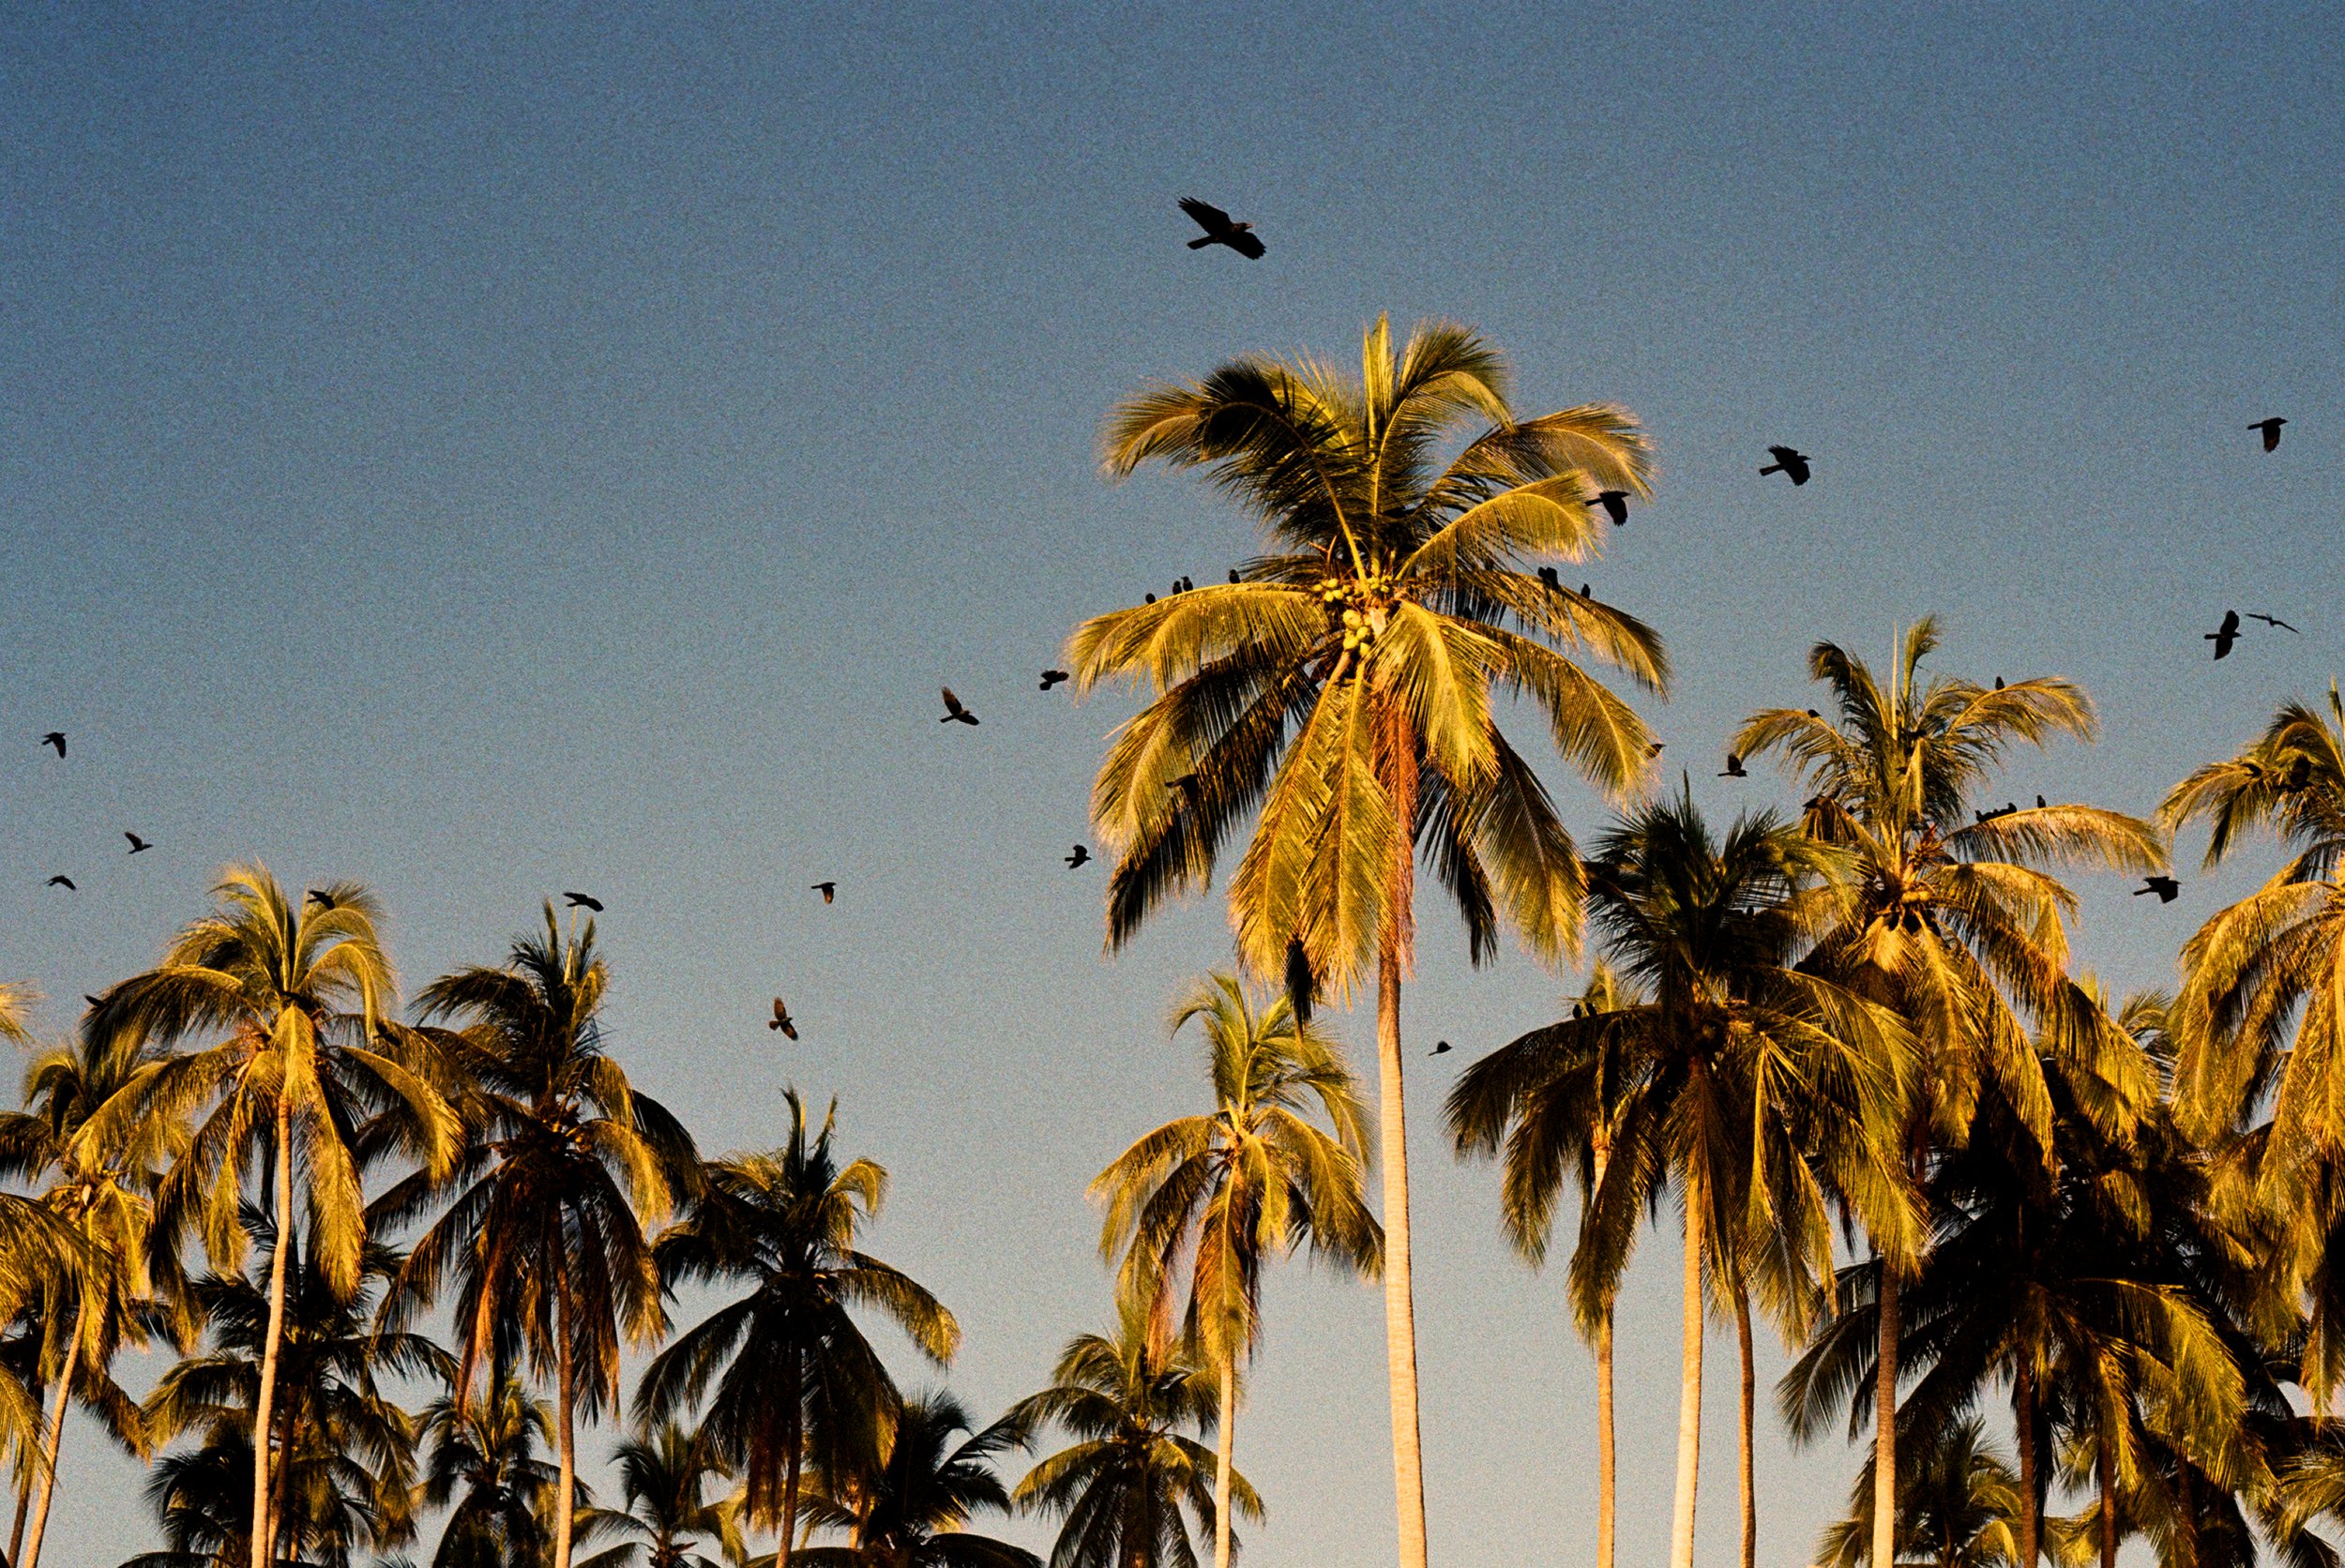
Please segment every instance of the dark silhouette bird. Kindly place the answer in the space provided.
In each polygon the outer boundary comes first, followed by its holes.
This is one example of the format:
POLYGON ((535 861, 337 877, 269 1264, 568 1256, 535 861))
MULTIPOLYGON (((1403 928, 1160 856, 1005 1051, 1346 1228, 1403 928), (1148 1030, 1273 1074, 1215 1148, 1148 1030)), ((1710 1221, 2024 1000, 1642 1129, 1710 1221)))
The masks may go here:
POLYGON ((2267 453, 2275 451, 2279 444, 2281 428, 2289 422, 2284 416, 2272 416, 2250 424, 2247 428, 2262 431, 2262 450, 2267 453))
POLYGON ((1217 244, 1224 245, 1248 259, 1261 259, 1265 253, 1265 245, 1253 234, 1250 222, 1234 221, 1226 212, 1201 200, 1185 197, 1179 201, 1179 207, 1204 231, 1202 236, 1188 242, 1188 248, 1194 250, 1217 244))
POLYGON ((973 712, 965 708, 950 687, 943 687, 942 697, 946 712, 940 717, 939 722, 958 722, 976 727, 980 721, 973 712))
POLYGON ((2035 808, 2044 809, 2048 808, 2046 799, 2043 794, 2039 793, 2035 796, 2035 808))
POLYGON ((2005 689, 2005 683, 2004 678, 1999 675, 1993 681, 1993 689, 2000 691, 2005 689))
POLYGON ((1070 679, 1070 673, 1063 670, 1046 669, 1040 674, 1039 691, 1048 692, 1057 685, 1064 683, 1070 679))
POLYGON ((1235 584, 1242 580, 1240 572, 1236 567, 1229 568, 1228 579, 1229 582, 1235 584))
POLYGON ((50 731, 42 737, 41 744, 52 746, 60 760, 67 756, 67 742, 65 734, 60 731, 50 731))
POLYGON ((769 1030, 779 1031, 788 1038, 794 1041, 799 1039, 799 1034, 782 999, 777 996, 773 1000, 771 1018, 768 1023, 769 1030))
POLYGON ((1085 845, 1079 843, 1072 846, 1071 852, 1064 858, 1067 867, 1071 869, 1080 867, 1088 863, 1091 857, 1085 845))
POLYGON ((1580 591, 1580 596, 1584 599, 1592 599, 1592 584, 1583 582, 1580 591))
POLYGON ((2239 628, 2240 614, 2234 610, 2228 611, 2216 632, 2202 634, 2202 639, 2216 642, 2214 658, 2218 661, 2228 656, 2236 640, 2239 628))
POLYGON ((1144 594, 1144 603, 1152 605, 1157 602, 1157 596, 1152 592, 1144 594))
POLYGON ((149 849, 153 846, 134 832, 125 830, 124 836, 130 845, 128 853, 134 855, 149 849))
POLYGON ((835 902, 836 882, 831 880, 809 884, 809 890, 820 892, 826 906, 835 902))
POLYGON ((332 910, 338 906, 330 895, 319 889, 309 889, 304 902, 316 904, 325 910, 332 910))
POLYGON ((1627 517, 1626 500, 1628 492, 1618 490, 1607 490, 1599 491, 1592 504, 1601 507, 1614 526, 1625 526, 1627 517))
POLYGON ((1812 718, 1817 718, 1821 717, 1820 711, 1813 708, 1805 709, 1806 716, 1812 718))
POLYGON ((1741 778, 1748 776, 1742 758, 1736 754, 1728 752, 1726 760, 1728 765, 1717 776, 1741 778))
POLYGON ((2152 875, 2144 878, 2143 886, 2133 891, 2131 896, 2136 897, 2155 893, 2161 903, 2171 903, 2177 897, 2180 883, 2171 877, 2159 875, 2152 875))
POLYGON ((2300 629, 2277 617, 2258 612, 2247 612, 2247 618, 2256 620, 2278 629, 2285 629, 2301 636, 2300 629))
POLYGON ((1193 591, 1195 586, 1193 580, 1185 574, 1179 580, 1179 591, 1184 593, 1193 591))
POLYGON ((1558 568, 1551 566, 1541 566, 1537 572, 1538 579, 1545 587, 1551 592, 1562 592, 1558 568))
POLYGON ((1453 1048, 1450 1043, 1445 1040, 1440 1040, 1429 1054, 1434 1056, 1449 1052, 1453 1048))
POLYGON ((1779 472, 1785 474, 1795 487, 1804 485, 1810 476, 1809 460, 1806 455, 1790 446, 1772 445, 1766 449, 1777 461, 1758 471, 1762 476, 1779 472))
POLYGON ((1666 743, 1657 740, 1650 743, 1647 747, 1647 758, 1654 758, 1658 756, 1664 748, 1666 743))
POLYGON ((78 891, 76 885, 70 878, 63 875, 56 875, 49 879, 44 885, 53 887, 61 886, 69 891, 78 891))
POLYGON ((566 891, 563 895, 569 908, 573 909, 583 908, 595 913, 604 912, 604 905, 598 899, 577 892, 566 891))

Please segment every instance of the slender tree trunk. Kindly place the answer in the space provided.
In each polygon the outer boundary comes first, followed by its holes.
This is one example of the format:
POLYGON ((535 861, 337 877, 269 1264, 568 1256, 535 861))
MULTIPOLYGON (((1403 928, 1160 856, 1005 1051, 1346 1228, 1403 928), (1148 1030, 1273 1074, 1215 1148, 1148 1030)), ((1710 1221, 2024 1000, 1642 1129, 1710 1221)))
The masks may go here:
POLYGON ((38 1481, 38 1494, 21 1560, 11 1553, 9 1568, 34 1568, 38 1562, 53 1494, 64 1424, 70 1403, 74 1378, 79 1366, 82 1344, 78 1322, 59 1377, 54 1410, 49 1420, 43 1444, 43 1467, 38 1481))
POLYGON ((272 1480, 274 1494, 271 1508, 272 1539, 279 1560, 295 1559, 293 1534, 289 1520, 292 1478, 290 1457, 294 1452, 297 1425, 295 1402, 288 1401, 279 1419, 275 1451, 280 1456, 272 1480))
MULTIPOLYGON (((1596 1367, 1599 1480, 1596 1568, 1614 1568, 1615 1504, 1614 1403, 1611 1306, 1608 1302, 1596 1327, 1594 1349, 1596 1367)), ((1601 1191, 1609 1160, 1610 1138, 1600 1132, 1593 1141, 1593 1182, 1590 1198, 1601 1191)))
POLYGON ((2106 1440, 2096 1442, 2095 1466, 2096 1489, 2098 1496, 2098 1541, 2100 1568, 2117 1568, 2118 1534, 2112 1454, 2106 1440))
POLYGON ((1888 1568, 1896 1562, 1896 1429, 1901 1284, 1888 1259, 1879 1259, 1879 1288, 1878 1364, 1875 1395, 1875 1456, 1871 1562, 1878 1568, 1888 1568))
POLYGON ((1215 1545, 1215 1568, 1230 1568, 1232 1545, 1231 1505, 1234 1416, 1234 1355, 1226 1357, 1220 1370, 1219 1410, 1217 1435, 1215 1545))
POLYGON ((1672 1568, 1693 1568, 1701 1425, 1704 1306, 1702 1282, 1702 1224, 1698 1199, 1689 1191, 1687 1198, 1683 1269, 1684 1302, 1681 1361, 1681 1403, 1671 1560, 1672 1568))
POLYGON ((8 1553, 8 1564, 12 1568, 20 1560, 19 1556, 26 1525, 33 1487, 33 1483, 28 1479, 19 1489, 17 1503, 8 1553))
POLYGON ((272 1433, 275 1387, 283 1329, 286 1274, 293 1228, 292 1199, 293 1181, 292 1107, 280 1089, 277 1108, 275 1192, 276 1230, 271 1269, 267 1324, 253 1424, 253 1487, 251 1508, 251 1565, 263 1568, 271 1561, 270 1472, 269 1439, 272 1433))
POLYGON ((1741 1568, 1756 1568, 1756 1545, 1757 1524, 1754 1459, 1755 1399, 1755 1368, 1747 1291, 1738 1282, 1733 1291, 1740 1378, 1738 1415, 1738 1469, 1741 1514, 1741 1568))
POLYGON ((2014 1425, 2017 1443, 2021 1510, 2019 1531, 2019 1568, 2035 1568, 2040 1555, 2042 1507, 2038 1474, 2040 1460, 2037 1440, 2037 1403, 2034 1369, 2022 1364, 2014 1380, 2014 1425))
POLYGON ((573 1384, 573 1355, 570 1304, 558 1267, 555 1283, 557 1329, 557 1432, 559 1448, 553 1568, 571 1568, 573 1513, 576 1477, 573 1384))
POLYGON ((798 1350, 790 1351, 791 1375, 787 1382, 785 1397, 788 1401, 789 1434, 786 1445, 783 1503, 780 1521, 780 1534, 776 1556, 777 1568, 789 1568, 794 1548, 804 1441, 804 1399, 802 1384, 804 1359, 798 1350))
POLYGON ((1414 744, 1397 702, 1386 702, 1384 746, 1388 796, 1398 824, 1389 883, 1379 936, 1377 1033, 1382 1114, 1381 1138, 1387 1356, 1399 1568, 1427 1568, 1428 1560, 1412 1280, 1411 1225, 1400 1032, 1401 987, 1413 942, 1414 852, 1416 770, 1414 744))

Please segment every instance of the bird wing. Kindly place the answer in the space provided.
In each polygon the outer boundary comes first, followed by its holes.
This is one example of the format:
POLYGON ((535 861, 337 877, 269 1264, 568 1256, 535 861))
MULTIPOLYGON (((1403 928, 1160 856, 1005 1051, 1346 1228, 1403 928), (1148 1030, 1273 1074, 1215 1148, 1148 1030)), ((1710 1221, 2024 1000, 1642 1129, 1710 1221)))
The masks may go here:
POLYGON ((2236 611, 2228 611, 2219 629, 2226 634, 2235 633, 2239 627, 2240 616, 2236 611))
POLYGON ((1199 199, 1185 197, 1179 200, 1179 207, 1211 235, 1230 230, 1232 220, 1226 212, 1199 199))
POLYGON ((962 711, 962 704, 949 686, 941 688, 943 701, 948 711, 957 712, 962 711))
POLYGON ((1767 447, 1768 452, 1779 461, 1788 462, 1798 459, 1800 455, 1796 449, 1782 445, 1771 445, 1767 447))
POLYGON ((1240 254, 1249 259, 1260 259, 1264 256, 1266 249, 1263 241, 1250 232, 1239 231, 1231 234, 1226 243, 1240 254))

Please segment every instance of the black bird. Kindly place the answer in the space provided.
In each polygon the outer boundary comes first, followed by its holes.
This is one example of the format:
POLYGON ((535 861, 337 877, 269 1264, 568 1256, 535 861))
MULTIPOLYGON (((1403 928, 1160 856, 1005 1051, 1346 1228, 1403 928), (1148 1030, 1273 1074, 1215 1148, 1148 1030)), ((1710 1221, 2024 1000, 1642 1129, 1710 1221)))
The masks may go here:
POLYGON ((782 999, 777 996, 773 999, 772 1017, 768 1023, 769 1030, 782 1031, 786 1037, 794 1041, 799 1038, 798 1033, 782 999))
POLYGON ((1180 592, 1193 591, 1195 585, 1192 580, 1185 574, 1180 580, 1180 592))
POLYGON ((1443 1040, 1437 1042, 1430 1055, 1437 1056, 1450 1051, 1453 1048, 1449 1042, 1443 1040))
POLYGON ((2256 620, 2278 629, 2285 629, 2301 636, 2300 630, 2278 617, 2256 612, 2247 612, 2247 618, 2256 620))
POLYGON ((1242 580, 1238 569, 1234 567, 1229 569, 1228 580, 1233 584, 1239 583, 1242 580))
POLYGON ((1726 758, 1727 767, 1718 776, 1742 778, 1748 776, 1741 757, 1729 751, 1726 758))
POLYGON ((820 892, 824 901, 827 906, 835 901, 836 882, 826 881, 809 885, 810 890, 820 892))
POLYGON ((1808 708, 1805 710, 1806 716, 1811 718, 1817 718, 1821 717, 1820 711, 1813 708, 1808 708))
POLYGON ((2280 441, 2280 430, 2289 421, 2283 416, 2273 416, 2250 424, 2247 428, 2262 431, 2262 448, 2266 453, 2276 450, 2280 441))
POLYGON ((2228 656, 2238 635, 2240 616, 2236 610, 2228 611, 2216 632, 2202 634, 2202 639, 2216 642, 2214 658, 2218 661, 2228 656))
POLYGON ((314 903, 325 910, 331 910, 337 907, 333 897, 322 890, 312 889, 307 891, 305 902, 314 903))
POLYGON ((2035 808, 2044 809, 2048 808, 2046 799, 2043 794, 2039 793, 2035 796, 2035 808))
POLYGON ((939 722, 958 722, 976 727, 980 721, 973 712, 967 710, 949 686, 942 689, 942 697, 946 712, 940 717, 939 722))
POLYGON ((42 737, 41 744, 53 747, 58 759, 64 759, 67 754, 67 742, 65 734, 59 731, 50 731, 42 737))
POLYGON ((69 891, 79 891, 70 878, 63 875, 57 875, 50 878, 44 885, 49 886, 61 886, 69 891))
POLYGON ((1544 586, 1551 592, 1562 592, 1558 568, 1551 566, 1541 566, 1537 572, 1538 579, 1544 586))
POLYGON ((566 891, 563 896, 570 909, 584 908, 595 913, 604 912, 604 905, 598 899, 577 892, 566 891))
POLYGON ((2131 896, 2138 897, 2147 894, 2156 893, 2161 904, 2172 902, 2179 893, 2179 883, 2172 878, 2160 875, 2145 876, 2143 886, 2133 891, 2131 896))
POLYGON ((1627 516, 1626 501, 1628 492, 1617 490, 1599 490, 1593 504, 1600 506, 1614 526, 1625 526, 1627 516))
POLYGON ((1073 846, 1070 853, 1064 858, 1067 867, 1071 869, 1080 867, 1088 863, 1091 857, 1085 845, 1079 843, 1073 846))
POLYGON ((1187 242, 1191 250, 1220 243, 1249 259, 1261 259, 1265 253, 1265 245, 1251 232, 1252 224, 1233 220, 1227 213, 1199 199, 1186 197, 1179 200, 1179 207, 1204 231, 1203 236, 1187 242))
POLYGON ((1806 455, 1790 446, 1772 445, 1766 449, 1777 461, 1758 471, 1762 476, 1779 472, 1784 473, 1795 486, 1804 485, 1810 476, 1809 460, 1806 455))
POLYGON ((129 844, 129 853, 133 855, 151 848, 151 843, 144 839, 134 832, 125 830, 124 836, 129 844))
POLYGON ((1583 582, 1580 591, 1580 596, 1584 599, 1592 599, 1592 584, 1583 582))
POLYGON ((1071 678, 1069 672, 1063 670, 1048 669, 1040 672, 1039 691, 1048 692, 1055 686, 1066 682, 1071 678))
POLYGON ((1157 602, 1157 596, 1153 592, 1145 593, 1144 599, 1145 604, 1153 604, 1157 602))
POLYGON ((1993 689, 2000 691, 2005 689, 2005 684, 2004 678, 1999 675, 1995 679, 1993 685, 1993 689))

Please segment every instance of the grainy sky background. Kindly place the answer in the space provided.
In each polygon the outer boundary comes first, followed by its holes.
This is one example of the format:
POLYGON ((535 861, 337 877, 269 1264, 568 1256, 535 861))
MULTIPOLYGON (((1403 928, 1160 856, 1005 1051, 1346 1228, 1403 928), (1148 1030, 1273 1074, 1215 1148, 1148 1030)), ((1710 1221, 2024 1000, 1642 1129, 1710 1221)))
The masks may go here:
MULTIPOLYGON (((1032 1388, 1065 1338, 1107 1319, 1083 1182, 1142 1128, 1199 1100, 1198 1064, 1159 1021, 1179 982, 1228 957, 1219 904, 1201 901, 1104 960, 1097 871, 1065 872, 1103 737, 1129 704, 1039 696, 1033 678, 1077 620, 1248 552, 1246 523, 1187 478, 1100 482, 1094 431, 1119 395, 1249 349, 1350 354, 1376 312, 1471 321, 1513 353, 1525 409, 1611 398, 1638 410, 1661 444, 1661 491, 1583 576, 1664 630, 1682 679, 1653 717, 1709 805, 1790 801, 1775 779, 1715 780, 1723 736, 1754 705, 1803 701, 1802 652, 1825 636, 1882 656, 1896 625, 1941 611, 1949 671, 2072 674, 2100 701, 2106 738, 2020 763, 2006 787, 2136 808, 2338 667, 2345 17, 2333 7, 1222 8, 10 8, 0 34, 0 972, 40 985, 56 1033, 80 994, 147 964, 227 860, 257 856, 295 885, 346 875, 380 889, 407 980, 497 957, 553 889, 600 895, 625 1062, 719 1151, 775 1138, 783 1083, 840 1100, 845 1142, 897 1176, 874 1247, 938 1289, 969 1331, 950 1383, 988 1415, 1032 1388), (1187 251, 1186 193, 1256 220, 1268 259, 1187 251), (2228 605, 2280 612, 2305 635, 2252 632, 2219 668, 2198 639, 2228 605), (1806 490, 1755 476, 1773 441, 1814 454, 1806 490), (975 731, 934 722, 947 681, 984 716, 975 731), (779 988, 805 1027, 794 1048, 761 1027, 779 988), (2271 412, 2294 421, 2273 458, 2243 426, 2271 412)), ((1435 1129, 1452 1065, 1550 1017, 1567 982, 1513 956, 1477 974, 1430 902, 1409 1036, 1465 1049, 1413 1067, 1428 1479, 1438 1562, 1577 1562, 1593 1530, 1591 1377, 1558 1297, 1498 1243, 1491 1172, 1453 1164, 1435 1129)), ((1275 1511, 1247 1554, 1258 1565, 1384 1563, 1392 1535, 1378 1294, 1298 1266, 1279 1274, 1238 1453, 1275 1511)), ((1664 1552, 1677 1337, 1672 1216, 1647 1248, 1624 1304, 1622 1553, 1632 1563, 1664 1552)), ((2123 985, 2162 981, 2180 938, 2255 875, 2243 865, 2160 907, 2110 878, 2080 882, 2080 956, 2123 985)), ((98 1568, 149 1543, 134 1470, 76 1423, 49 1562, 98 1568)), ((1766 1428, 1762 1560, 1799 1563, 1854 1464, 1838 1444, 1796 1454, 1766 1428)), ((1732 1334, 1714 1335, 1701 1558, 1732 1558, 1732 1334)), ((1565 788, 1578 828, 1600 828, 1598 804, 1565 788)))

